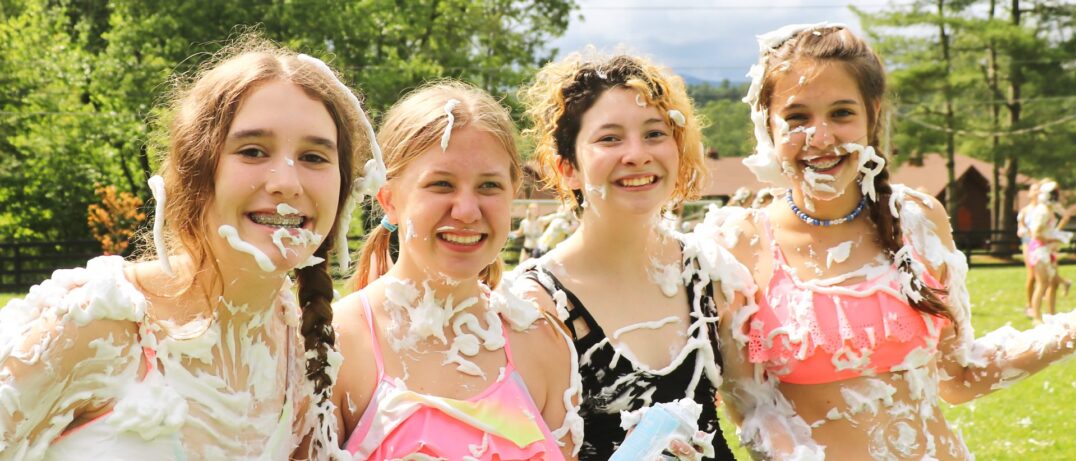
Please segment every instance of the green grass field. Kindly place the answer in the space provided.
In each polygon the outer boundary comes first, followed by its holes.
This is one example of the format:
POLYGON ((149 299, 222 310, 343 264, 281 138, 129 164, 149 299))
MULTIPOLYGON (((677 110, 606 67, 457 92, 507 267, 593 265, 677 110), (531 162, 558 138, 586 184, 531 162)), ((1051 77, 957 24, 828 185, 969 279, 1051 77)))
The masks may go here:
POLYGON ((0 307, 4 306, 9 300, 14 298, 23 296, 23 294, 0 293, 0 307))
MULTIPOLYGON (((950 423, 961 432, 971 451, 981 460, 1057 460, 1076 459, 1076 360, 1056 365, 1010 388, 961 406, 949 406, 943 403, 943 410, 950 423)), ((979 268, 971 269, 969 283, 973 304, 973 323, 978 336, 1008 323, 1021 330, 1031 328, 1031 322, 1023 314, 1024 267, 979 268)), ((1076 310, 1076 292, 1058 300, 1058 311, 1076 310)), ((1061 267, 1063 277, 1076 280, 1076 266, 1070 265, 1061 267)), ((734 448, 739 445, 735 433, 726 426, 725 437, 734 448)), ((0 294, 0 307, 12 298, 20 294, 0 294)), ((739 448, 735 450, 739 460, 749 460, 746 450, 739 448)))
MULTIPOLYGON (((961 432, 970 450, 981 460, 1076 460, 1076 360, 1057 364, 1009 388, 959 406, 942 405, 945 416, 953 427, 961 432)), ((973 325, 978 336, 1009 323, 1019 331, 1033 326, 1023 313, 1025 272, 1023 267, 976 268, 971 269, 968 282, 973 304, 973 325)), ((1076 310, 1076 288, 1069 297, 1058 297, 1058 312, 1076 310)), ((1061 266, 1062 275, 1070 280, 1076 277, 1076 265, 1061 266)), ((733 431, 726 427, 725 436, 731 446, 736 447, 740 444, 733 431)), ((735 450, 738 460, 750 460, 746 450, 740 448, 735 450)))

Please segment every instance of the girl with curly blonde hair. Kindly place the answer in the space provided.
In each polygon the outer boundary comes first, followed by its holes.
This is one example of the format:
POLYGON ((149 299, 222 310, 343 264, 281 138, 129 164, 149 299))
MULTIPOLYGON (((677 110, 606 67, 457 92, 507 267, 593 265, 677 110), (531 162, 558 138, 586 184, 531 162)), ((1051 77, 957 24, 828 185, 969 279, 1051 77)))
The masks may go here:
POLYGON ((580 412, 586 431, 579 459, 607 459, 625 439, 620 413, 688 398, 702 407, 695 421, 701 431, 674 447, 679 454, 696 457, 700 451, 709 459, 734 459, 720 434, 715 398, 720 373, 715 343, 716 319, 711 280, 699 264, 695 245, 664 222, 664 213, 697 196, 706 179, 699 123, 680 77, 644 58, 628 55, 603 56, 588 52, 587 57, 579 53, 544 67, 521 95, 533 126, 529 131, 547 183, 578 214, 581 224, 575 232, 550 253, 517 269, 531 282, 529 295, 546 310, 557 314, 570 330, 578 353, 583 395, 580 412), (715 451, 708 445, 716 432, 715 451))

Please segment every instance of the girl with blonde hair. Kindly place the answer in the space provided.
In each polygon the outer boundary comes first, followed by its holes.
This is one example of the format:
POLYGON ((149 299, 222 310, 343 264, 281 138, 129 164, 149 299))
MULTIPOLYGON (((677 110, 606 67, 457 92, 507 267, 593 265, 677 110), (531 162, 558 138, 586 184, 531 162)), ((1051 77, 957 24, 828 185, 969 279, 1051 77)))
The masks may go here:
POLYGON ((499 255, 510 232, 510 207, 521 177, 513 123, 506 109, 486 93, 463 83, 441 82, 414 91, 389 109, 379 132, 380 145, 384 147, 388 181, 375 195, 384 213, 381 224, 368 235, 352 285, 360 290, 334 304, 338 345, 345 359, 333 395, 344 447, 356 460, 416 459, 541 460, 571 459, 580 434, 572 430, 575 405, 569 350, 559 331, 543 318, 537 308, 513 295, 511 289, 495 293, 503 271, 499 255), (398 235, 399 256, 393 261, 387 245, 392 234, 398 235))

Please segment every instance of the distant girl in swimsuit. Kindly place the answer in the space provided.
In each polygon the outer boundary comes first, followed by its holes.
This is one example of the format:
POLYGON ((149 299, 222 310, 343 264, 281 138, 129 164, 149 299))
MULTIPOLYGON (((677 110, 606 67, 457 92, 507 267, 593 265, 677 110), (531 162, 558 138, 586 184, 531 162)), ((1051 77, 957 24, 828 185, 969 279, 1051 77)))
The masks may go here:
POLYGON ((747 98, 756 125, 757 151, 744 161, 762 180, 785 187, 787 191, 761 210, 723 210, 699 226, 731 249, 757 284, 756 293, 722 311, 721 342, 725 365, 725 400, 742 416, 741 441, 761 456, 779 459, 798 457, 842 459, 970 459, 971 455, 938 408, 939 397, 953 403, 968 401, 1009 385, 1072 353, 1076 335, 1076 315, 1066 314, 1046 319, 1046 325, 1022 333, 1007 327, 975 340, 970 318, 965 257, 955 249, 945 208, 933 197, 888 182, 885 153, 879 151, 886 77, 880 59, 863 40, 840 25, 791 26, 760 36, 761 61, 751 72, 754 80, 747 98))
POLYGON ((523 238, 522 248, 521 248, 518 261, 521 263, 534 256, 537 247, 537 243, 543 232, 547 221, 543 221, 543 217, 538 215, 538 205, 535 203, 531 203, 527 206, 524 218, 520 222, 517 230, 510 234, 510 238, 516 239, 523 238))
POLYGON ((337 444, 331 432, 314 429, 333 417, 327 396, 332 383, 331 284, 326 262, 336 239, 347 231, 338 226, 360 159, 369 154, 358 101, 323 62, 248 37, 222 51, 187 85, 179 85, 169 114, 168 141, 159 176, 149 180, 157 201, 153 259, 133 264, 113 255, 92 259, 85 268, 61 270, 0 312, 0 458, 21 460, 150 459, 289 459, 301 439, 308 436, 313 449, 337 444), (291 272, 297 274, 298 301, 292 293, 291 272))
POLYGON ((734 459, 720 432, 715 399, 720 376, 716 347, 716 318, 710 277, 701 269, 697 249, 681 237, 663 217, 663 211, 696 196, 706 180, 699 124, 680 78, 642 58, 627 55, 607 56, 574 55, 543 68, 522 95, 532 124, 537 156, 548 184, 579 217, 580 227, 547 255, 517 269, 533 284, 530 294, 548 312, 556 313, 572 332, 582 378, 583 398, 580 412, 586 427, 580 459, 607 460, 626 437, 620 413, 687 398, 702 406, 697 428, 704 433, 675 445, 677 454, 691 458, 705 453, 705 459, 734 459))
POLYGON ((1031 262, 1028 251, 1031 238, 1030 222, 1031 212, 1036 206, 1038 202, 1038 193, 1040 182, 1036 181, 1030 185, 1027 197, 1029 202, 1025 207, 1021 208, 1017 214, 1018 236, 1021 240, 1021 247, 1023 254, 1026 269, 1027 269, 1025 286, 1026 292, 1025 314, 1033 318, 1031 311, 1031 304, 1035 288, 1034 268, 1031 262))
POLYGON ((493 292, 501 278, 499 255, 510 231, 510 207, 521 177, 513 124, 507 110, 482 91, 461 83, 439 83, 412 92, 388 111, 378 137, 385 154, 388 181, 376 194, 384 214, 380 225, 368 236, 353 283, 361 290, 334 304, 338 345, 345 359, 333 394, 345 449, 356 460, 420 459, 537 460, 575 459, 572 453, 581 433, 570 429, 577 399, 571 390, 571 355, 563 334, 544 319, 534 304, 493 292), (387 245, 391 233, 399 234, 399 257, 391 262, 387 245))
POLYGON ((1064 284, 1066 294, 1072 282, 1062 278, 1058 270, 1058 250, 1060 245, 1070 243, 1073 233, 1062 230, 1070 218, 1069 212, 1059 205, 1060 193, 1056 182, 1045 178, 1039 183, 1036 202, 1026 213, 1028 232, 1030 237, 1026 253, 1027 262, 1034 276, 1035 286, 1030 305, 1030 314, 1036 323, 1041 322, 1043 302, 1047 305, 1051 314, 1056 314, 1056 302, 1057 288, 1064 284))

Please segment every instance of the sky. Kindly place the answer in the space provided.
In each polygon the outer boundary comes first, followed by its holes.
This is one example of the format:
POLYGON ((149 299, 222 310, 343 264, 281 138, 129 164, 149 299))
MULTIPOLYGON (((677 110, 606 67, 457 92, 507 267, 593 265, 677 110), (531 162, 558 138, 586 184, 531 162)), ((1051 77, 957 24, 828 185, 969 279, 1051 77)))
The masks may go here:
MULTIPOLYGON (((857 33, 861 32, 858 19, 848 8, 849 2, 837 0, 665 0, 576 0, 580 8, 574 13, 566 33, 550 45, 559 49, 558 58, 591 44, 607 52, 616 51, 620 45, 630 52, 641 54, 672 68, 688 80, 688 76, 717 83, 725 78, 735 82, 748 81, 745 76, 750 66, 757 61, 758 49, 755 36, 792 23, 813 23, 825 21, 845 24, 857 33)), ((886 5, 887 0, 856 1, 857 6, 868 11, 877 11, 886 5)))

